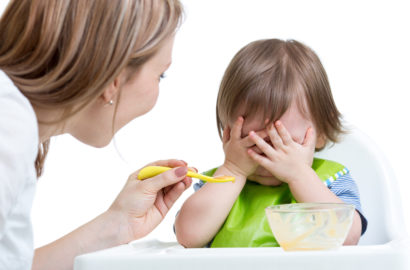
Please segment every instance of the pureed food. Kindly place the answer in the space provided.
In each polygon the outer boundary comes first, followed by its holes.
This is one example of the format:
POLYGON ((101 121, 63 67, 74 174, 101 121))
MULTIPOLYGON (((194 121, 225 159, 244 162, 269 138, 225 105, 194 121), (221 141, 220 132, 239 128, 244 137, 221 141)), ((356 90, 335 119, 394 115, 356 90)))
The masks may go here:
MULTIPOLYGON (((336 207, 327 209, 320 206, 315 212, 314 206, 313 209, 303 209, 301 212, 289 210, 275 211, 267 207, 266 212, 270 227, 276 239, 282 248, 287 251, 316 250, 321 250, 336 249, 342 245, 352 224, 353 216, 353 209, 345 209, 336 207)), ((293 207, 297 207, 295 204, 293 207)))

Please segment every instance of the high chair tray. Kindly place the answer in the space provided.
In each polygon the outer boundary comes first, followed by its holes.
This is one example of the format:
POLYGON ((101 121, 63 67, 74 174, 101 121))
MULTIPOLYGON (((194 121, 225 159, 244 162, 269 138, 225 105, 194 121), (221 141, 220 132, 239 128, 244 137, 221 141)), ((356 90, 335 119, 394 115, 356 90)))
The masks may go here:
POLYGON ((341 270, 352 269, 393 270, 410 269, 409 256, 410 241, 406 239, 400 239, 381 245, 344 246, 337 250, 327 251, 312 251, 286 252, 279 248, 208 248, 186 249, 174 242, 162 242, 155 240, 139 241, 109 249, 79 256, 75 260, 74 270, 84 270, 97 269, 101 270, 112 269, 119 270, 140 269, 165 270, 174 269, 183 270, 202 269, 206 270, 229 269, 239 270, 244 269, 277 269, 286 270, 290 269, 317 270, 324 269, 341 270))

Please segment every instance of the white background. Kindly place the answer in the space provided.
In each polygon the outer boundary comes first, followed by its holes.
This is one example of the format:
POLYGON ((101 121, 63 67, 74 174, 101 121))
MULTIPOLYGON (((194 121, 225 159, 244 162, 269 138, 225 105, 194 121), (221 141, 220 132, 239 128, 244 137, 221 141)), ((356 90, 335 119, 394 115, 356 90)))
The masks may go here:
MULTIPOLYGON (((40 246, 61 237, 106 210, 115 198, 130 173, 151 161, 168 158, 184 159, 201 171, 219 165, 223 160, 223 154, 215 123, 215 105, 219 83, 226 67, 233 56, 241 47, 254 40, 267 38, 295 39, 305 43, 317 52, 328 74, 337 106, 348 122, 358 127, 373 139, 386 155, 392 166, 398 179, 407 227, 410 232, 410 205, 408 168, 410 161, 410 130, 409 126, 410 106, 408 101, 410 86, 410 28, 409 3, 405 1, 305 1, 221 0, 191 1, 185 0, 186 19, 176 38, 173 57, 173 63, 161 85, 160 97, 155 108, 149 113, 133 121, 115 136, 116 147, 114 143, 103 149, 95 149, 82 144, 67 135, 53 139, 46 165, 45 173, 38 183, 38 188, 33 208, 33 222, 36 246, 40 246)), ((175 213, 193 189, 189 189, 176 204, 164 221, 150 236, 170 241, 175 240, 172 229, 175 213)))

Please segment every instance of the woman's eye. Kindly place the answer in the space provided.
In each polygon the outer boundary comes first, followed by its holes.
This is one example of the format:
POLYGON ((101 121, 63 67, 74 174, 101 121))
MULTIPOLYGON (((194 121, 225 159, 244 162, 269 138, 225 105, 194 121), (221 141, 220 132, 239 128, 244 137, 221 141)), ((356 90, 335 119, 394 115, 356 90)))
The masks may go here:
POLYGON ((160 76, 160 80, 165 78, 166 76, 165 72, 164 74, 163 72, 160 76))

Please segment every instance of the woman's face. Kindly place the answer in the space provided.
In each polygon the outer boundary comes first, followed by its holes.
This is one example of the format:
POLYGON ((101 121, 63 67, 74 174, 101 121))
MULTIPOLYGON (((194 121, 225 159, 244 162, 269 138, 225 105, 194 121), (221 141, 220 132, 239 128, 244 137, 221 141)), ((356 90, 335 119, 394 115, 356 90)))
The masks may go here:
POLYGON ((133 119, 146 113, 152 109, 156 103, 159 92, 159 85, 161 77, 171 64, 174 36, 165 41, 154 56, 153 56, 134 73, 126 67, 115 80, 113 83, 108 86, 103 95, 75 117, 69 123, 69 133, 84 143, 96 147, 103 147, 109 144, 114 134, 133 119), (108 105, 110 99, 113 101, 113 105, 108 105), (114 131, 113 128, 113 118, 114 120, 114 131))
POLYGON ((121 88, 119 104, 115 121, 115 132, 117 131, 129 122, 137 117, 149 112, 154 106, 157 100, 159 92, 159 85, 161 78, 166 70, 168 69, 171 64, 172 58, 172 51, 174 38, 167 40, 157 53, 136 72, 129 79, 121 88))

